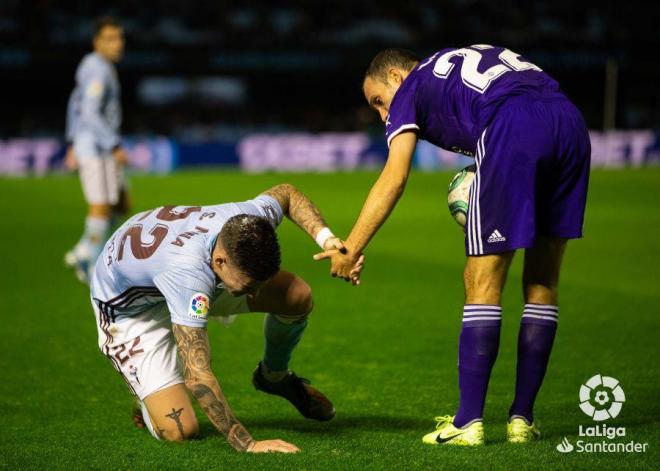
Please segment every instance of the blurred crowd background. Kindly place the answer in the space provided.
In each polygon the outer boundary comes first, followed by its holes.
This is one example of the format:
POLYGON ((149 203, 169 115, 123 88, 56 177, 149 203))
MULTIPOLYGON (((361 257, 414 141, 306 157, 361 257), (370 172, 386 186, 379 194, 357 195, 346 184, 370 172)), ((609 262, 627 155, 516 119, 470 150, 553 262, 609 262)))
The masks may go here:
POLYGON ((583 112, 591 129, 615 126, 621 129, 660 128, 660 68, 657 63, 660 40, 657 23, 660 11, 657 3, 632 0, 626 2, 547 0, 513 1, 389 1, 303 0, 280 2, 256 1, 155 1, 121 0, 112 2, 31 0, 1 0, 0 7, 0 98, 4 111, 0 118, 0 138, 63 136, 66 103, 73 84, 75 68, 84 54, 90 50, 93 22, 98 15, 113 15, 123 23, 127 40, 124 59, 118 68, 122 85, 125 135, 163 135, 186 140, 234 139, 248 133, 287 131, 365 131, 382 136, 382 126, 376 115, 366 107, 360 88, 363 73, 372 56, 383 47, 405 47, 425 56, 445 47, 483 43, 507 46, 552 74, 583 112), (609 124, 603 121, 607 76, 615 107, 609 124))

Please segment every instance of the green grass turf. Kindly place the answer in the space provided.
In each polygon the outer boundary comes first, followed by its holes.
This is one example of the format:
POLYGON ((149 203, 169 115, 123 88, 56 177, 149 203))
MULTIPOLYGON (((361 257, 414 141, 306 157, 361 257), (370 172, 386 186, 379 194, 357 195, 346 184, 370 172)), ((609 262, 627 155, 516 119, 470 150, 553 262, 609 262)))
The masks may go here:
MULTIPOLYGON (((296 444, 303 450, 297 456, 240 454, 233 451, 200 412, 201 439, 185 444, 160 443, 131 425, 129 410, 131 402, 124 383, 97 349, 95 325, 86 289, 62 265, 62 255, 80 236, 84 207, 76 178, 0 179, 0 209, 2 216, 2 258, 0 312, 0 468, 139 469, 282 469, 597 468, 658 468, 658 340, 660 242, 659 169, 639 171, 593 172, 584 240, 569 244, 562 281, 560 328, 549 371, 535 411, 545 438, 532 446, 511 446, 504 441, 505 420, 513 389, 516 338, 522 303, 520 292, 520 256, 513 266, 504 299, 504 318, 500 353, 491 382, 485 417, 488 445, 478 449, 433 448, 421 445, 421 436, 434 428, 433 416, 453 413, 457 402, 456 354, 462 304, 461 270, 464 263, 462 233, 450 218, 443 199, 450 174, 414 174, 398 208, 370 246, 362 287, 354 288, 328 276, 329 265, 311 261, 316 246, 288 221, 280 229, 284 266, 303 276, 314 288, 316 306, 307 333, 296 352, 292 366, 331 397, 338 411, 335 420, 324 425, 303 420, 285 401, 253 391, 249 377, 262 352, 261 315, 245 315, 229 327, 210 325, 214 368, 238 417, 258 439, 280 438, 296 444), (628 397, 620 416, 608 424, 626 427, 626 439, 650 443, 647 454, 559 454, 554 448, 565 435, 575 444, 578 425, 593 423, 578 408, 579 384, 598 372, 619 378, 628 397)), ((133 178, 135 211, 165 204, 206 204, 246 199, 276 183, 289 180, 309 195, 319 206, 338 235, 349 230, 376 173, 308 175, 247 175, 209 171, 180 173, 169 177, 143 176, 133 178)))

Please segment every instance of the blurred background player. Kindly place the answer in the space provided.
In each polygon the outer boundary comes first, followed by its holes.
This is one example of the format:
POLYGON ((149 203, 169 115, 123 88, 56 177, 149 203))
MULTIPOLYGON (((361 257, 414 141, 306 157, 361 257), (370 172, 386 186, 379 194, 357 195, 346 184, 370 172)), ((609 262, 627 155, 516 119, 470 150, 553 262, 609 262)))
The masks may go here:
POLYGON ((75 77, 76 85, 69 99, 67 114, 67 139, 69 143, 65 162, 69 168, 77 168, 88 209, 82 236, 75 246, 65 256, 66 265, 75 268, 77 277, 84 282, 88 281, 91 269, 109 235, 115 218, 128 212, 128 197, 123 169, 128 156, 122 147, 120 134, 121 118, 120 86, 115 66, 122 58, 124 47, 124 39, 122 27, 114 18, 102 17, 96 21, 93 37, 93 51, 84 57, 77 69, 75 77))
POLYGON ((534 423, 533 406, 547 367, 558 322, 558 284, 560 268, 567 240, 581 237, 585 210, 591 151, 588 132, 581 114, 560 89, 558 83, 537 66, 508 49, 479 43, 465 48, 446 48, 421 61, 413 52, 391 48, 378 53, 367 70, 363 84, 365 99, 384 121, 389 153, 385 168, 374 185, 345 244, 348 253, 332 251, 317 255, 317 259, 332 257, 332 273, 350 281, 352 266, 393 209, 405 189, 418 139, 476 158, 476 175, 471 187, 465 234, 466 265, 464 271, 465 302, 459 345, 459 377, 460 403, 455 416, 439 416, 436 430, 424 436, 424 444, 482 445, 484 441, 482 417, 490 375, 498 353, 501 323, 501 295, 515 250, 525 249, 523 288, 525 303, 519 333, 516 390, 507 425, 507 439, 512 443, 530 442, 541 435, 534 423))

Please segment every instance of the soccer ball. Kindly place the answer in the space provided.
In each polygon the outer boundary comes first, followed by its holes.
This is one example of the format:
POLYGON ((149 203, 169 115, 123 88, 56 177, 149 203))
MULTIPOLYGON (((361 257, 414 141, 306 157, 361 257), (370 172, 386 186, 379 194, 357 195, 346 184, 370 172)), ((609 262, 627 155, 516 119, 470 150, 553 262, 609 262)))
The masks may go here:
POLYGON ((466 223, 469 203, 469 195, 470 187, 474 178, 476 169, 476 165, 470 165, 462 170, 454 176, 449 185, 447 198, 449 210, 453 218, 460 226, 464 227, 466 223))

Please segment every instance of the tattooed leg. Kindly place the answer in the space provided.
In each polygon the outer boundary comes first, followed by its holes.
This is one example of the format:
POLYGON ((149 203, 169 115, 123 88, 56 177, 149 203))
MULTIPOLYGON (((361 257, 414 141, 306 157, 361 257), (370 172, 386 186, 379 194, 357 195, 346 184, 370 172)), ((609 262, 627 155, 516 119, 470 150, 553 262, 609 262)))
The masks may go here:
POLYGON ((303 279, 285 270, 280 270, 255 296, 248 296, 248 304, 251 311, 256 312, 266 312, 264 327, 265 346, 262 373, 268 381, 276 382, 284 378, 288 372, 288 364, 294 350, 301 338, 307 323, 307 319, 313 308, 313 301, 311 289, 303 279))
POLYGON ((164 416, 170 418, 175 421, 182 440, 185 438, 184 430, 183 425, 181 422, 180 416, 184 409, 185 408, 181 408, 177 410, 173 409, 172 407, 172 412, 164 416))
POLYGON ((179 383, 147 396, 144 401, 145 407, 143 414, 145 421, 149 420, 150 430, 154 436, 163 440, 172 441, 179 441, 191 438, 197 434, 198 428, 197 420, 189 398, 188 392, 184 385, 179 383))

